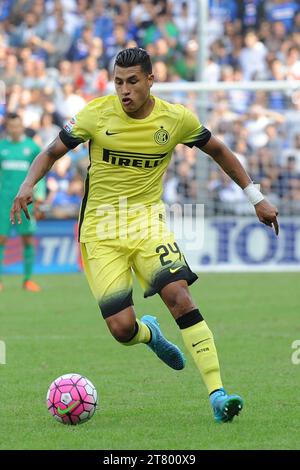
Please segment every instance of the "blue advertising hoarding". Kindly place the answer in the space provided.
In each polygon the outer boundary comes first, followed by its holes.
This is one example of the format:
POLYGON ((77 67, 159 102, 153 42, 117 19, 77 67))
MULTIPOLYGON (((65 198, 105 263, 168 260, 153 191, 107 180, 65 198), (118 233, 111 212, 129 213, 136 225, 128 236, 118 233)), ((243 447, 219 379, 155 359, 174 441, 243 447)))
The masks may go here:
MULTIPOLYGON (((36 255, 34 272, 38 274, 49 273, 63 273, 76 272, 80 270, 79 253, 79 245, 77 241, 77 220, 48 220, 38 222, 36 236, 35 235, 36 255)), ((19 274, 23 272, 22 253, 22 246, 19 238, 15 237, 8 240, 5 252, 4 261, 4 273, 19 274)))

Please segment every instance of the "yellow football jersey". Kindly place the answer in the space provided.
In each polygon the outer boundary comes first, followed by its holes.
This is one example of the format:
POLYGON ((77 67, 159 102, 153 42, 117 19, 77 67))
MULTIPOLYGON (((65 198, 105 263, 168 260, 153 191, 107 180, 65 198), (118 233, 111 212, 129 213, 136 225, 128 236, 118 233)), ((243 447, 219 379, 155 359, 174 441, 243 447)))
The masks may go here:
POLYGON ((118 97, 111 95, 95 99, 87 104, 77 115, 68 122, 60 133, 60 137, 64 144, 70 149, 85 141, 89 141, 89 152, 90 162, 81 209, 79 227, 81 242, 97 240, 96 228, 101 208, 112 206, 118 210, 120 199, 127 198, 127 207, 137 204, 149 206, 160 202, 163 189, 162 184, 163 177, 171 158, 175 146, 180 143, 201 147, 207 143, 211 134, 199 121, 191 111, 179 104, 171 104, 156 97, 154 107, 149 116, 143 119, 135 119, 128 116, 123 109, 118 97))

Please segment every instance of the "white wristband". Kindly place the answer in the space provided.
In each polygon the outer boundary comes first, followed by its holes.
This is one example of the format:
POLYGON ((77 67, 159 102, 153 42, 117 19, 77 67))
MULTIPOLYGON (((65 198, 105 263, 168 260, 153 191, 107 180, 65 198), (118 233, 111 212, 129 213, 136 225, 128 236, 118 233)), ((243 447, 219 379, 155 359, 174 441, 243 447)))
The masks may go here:
POLYGON ((263 194, 262 194, 258 188, 260 187, 260 185, 256 185, 252 183, 251 183, 243 190, 246 196, 251 204, 255 205, 262 201, 264 198, 263 194))

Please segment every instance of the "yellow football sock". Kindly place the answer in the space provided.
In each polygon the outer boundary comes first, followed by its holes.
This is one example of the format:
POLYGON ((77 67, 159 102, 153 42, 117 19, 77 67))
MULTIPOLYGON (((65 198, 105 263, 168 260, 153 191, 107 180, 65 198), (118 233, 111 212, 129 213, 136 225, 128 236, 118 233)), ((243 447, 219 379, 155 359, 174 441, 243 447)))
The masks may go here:
POLYGON ((125 343, 126 342, 120 343, 126 346, 129 346, 141 343, 147 343, 151 340, 151 335, 149 327, 142 322, 141 322, 137 319, 136 318, 136 323, 138 326, 138 331, 130 341, 125 343))
POLYGON ((201 374, 209 393, 223 387, 221 379, 219 363, 216 349, 212 333, 208 327, 205 321, 200 321, 192 326, 180 330, 182 334, 184 342, 188 350, 191 354, 201 374))

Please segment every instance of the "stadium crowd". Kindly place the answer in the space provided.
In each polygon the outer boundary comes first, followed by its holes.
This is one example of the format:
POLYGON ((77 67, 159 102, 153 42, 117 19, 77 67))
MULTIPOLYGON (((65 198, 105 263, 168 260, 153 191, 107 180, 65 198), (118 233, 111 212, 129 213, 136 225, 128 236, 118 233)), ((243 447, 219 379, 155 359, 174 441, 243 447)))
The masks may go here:
MULTIPOLYGON (((0 5, 0 80, 5 83, 5 98, 0 106, 0 126, 3 134, 5 113, 17 112, 22 116, 26 131, 42 148, 49 143, 68 119, 75 115, 90 99, 107 94, 107 86, 112 77, 114 57, 122 48, 138 46, 146 48, 152 57, 156 82, 173 82, 192 81, 196 79, 198 46, 197 25, 197 0, 62 0, 1 0, 0 5)), ((254 181, 260 182, 264 194, 286 214, 300 212, 300 92, 283 91, 259 92, 234 90, 229 92, 213 92, 205 99, 206 115, 205 125, 226 142, 242 161, 254 181)), ((240 2, 233 0, 210 0, 207 30, 207 63, 203 78, 208 82, 255 80, 300 80, 300 0, 247 0, 240 2)), ((203 178, 196 181, 198 151, 179 144, 165 179, 164 196, 167 203, 195 201, 200 191, 210 201, 213 213, 246 213, 249 209, 239 188, 208 161, 203 178)), ((47 217, 74 217, 78 213, 88 159, 87 146, 81 145, 57 162, 47 177, 47 194, 43 209, 47 217)), ((175 93, 166 97, 175 102, 180 101, 196 111, 200 101, 194 93, 175 93)))

